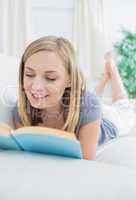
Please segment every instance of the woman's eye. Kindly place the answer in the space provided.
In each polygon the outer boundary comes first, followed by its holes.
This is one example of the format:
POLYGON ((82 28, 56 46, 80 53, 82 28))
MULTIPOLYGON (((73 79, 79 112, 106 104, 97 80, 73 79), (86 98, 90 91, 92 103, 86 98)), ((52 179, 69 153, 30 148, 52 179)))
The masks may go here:
POLYGON ((55 78, 45 78, 50 81, 55 81, 57 79, 55 78))
POLYGON ((34 75, 30 74, 25 74, 25 76, 30 77, 34 77, 34 75))

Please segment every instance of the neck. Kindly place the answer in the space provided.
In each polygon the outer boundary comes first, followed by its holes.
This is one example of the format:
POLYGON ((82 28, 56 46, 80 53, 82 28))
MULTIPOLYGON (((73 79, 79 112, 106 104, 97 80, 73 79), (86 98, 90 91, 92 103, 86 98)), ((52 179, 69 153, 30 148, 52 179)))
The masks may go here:
POLYGON ((61 118, 63 116, 64 110, 62 106, 63 105, 57 105, 59 106, 55 106, 43 109, 41 112, 41 114, 43 121, 52 120, 57 120, 61 118))
POLYGON ((58 113, 58 114, 63 112, 63 106, 61 105, 58 105, 50 107, 43 109, 43 111, 41 112, 49 114, 52 113, 50 114, 54 113, 58 113))

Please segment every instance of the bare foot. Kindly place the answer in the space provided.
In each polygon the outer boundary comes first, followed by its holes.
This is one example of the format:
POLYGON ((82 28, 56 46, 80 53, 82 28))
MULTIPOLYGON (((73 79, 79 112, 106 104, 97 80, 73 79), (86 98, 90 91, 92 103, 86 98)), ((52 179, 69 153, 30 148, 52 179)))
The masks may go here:
POLYGON ((107 54, 106 52, 104 59, 105 57, 105 63, 103 76, 103 80, 108 81, 110 80, 111 76, 110 77, 110 72, 109 67, 110 69, 110 63, 111 61, 110 60, 111 56, 109 52, 107 54))
POLYGON ((113 60, 112 51, 111 53, 110 51, 106 53, 105 56, 105 72, 109 77, 110 80, 112 76, 116 74, 118 74, 118 70, 115 63, 114 58, 113 60))

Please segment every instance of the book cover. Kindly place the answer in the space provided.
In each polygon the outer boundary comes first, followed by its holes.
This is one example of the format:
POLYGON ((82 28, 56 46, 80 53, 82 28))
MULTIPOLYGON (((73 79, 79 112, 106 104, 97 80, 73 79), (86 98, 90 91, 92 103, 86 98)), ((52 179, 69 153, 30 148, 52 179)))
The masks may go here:
POLYGON ((52 128, 41 127, 37 126, 32 126, 19 128, 15 130, 10 129, 10 127, 2 126, 0 124, 0 148, 6 149, 10 149, 21 150, 40 153, 49 154, 59 155, 64 156, 78 158, 82 158, 80 143, 76 138, 75 134, 60 130, 52 128))

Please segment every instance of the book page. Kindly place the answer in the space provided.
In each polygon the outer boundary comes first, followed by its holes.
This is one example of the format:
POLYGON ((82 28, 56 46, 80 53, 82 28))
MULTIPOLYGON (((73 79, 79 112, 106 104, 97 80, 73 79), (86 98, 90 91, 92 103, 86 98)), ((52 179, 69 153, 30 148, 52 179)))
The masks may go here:
POLYGON ((13 134, 20 134, 24 133, 25 134, 29 133, 30 135, 30 133, 33 134, 47 134, 54 135, 62 137, 71 139, 76 140, 77 140, 75 134, 71 132, 68 132, 61 130, 53 128, 50 128, 38 126, 25 126, 27 127, 22 127, 17 129, 13 131, 13 134))
POLYGON ((12 129, 8 124, 4 123, 0 123, 0 135, 3 134, 1 135, 5 134, 9 135, 11 133, 12 129))

